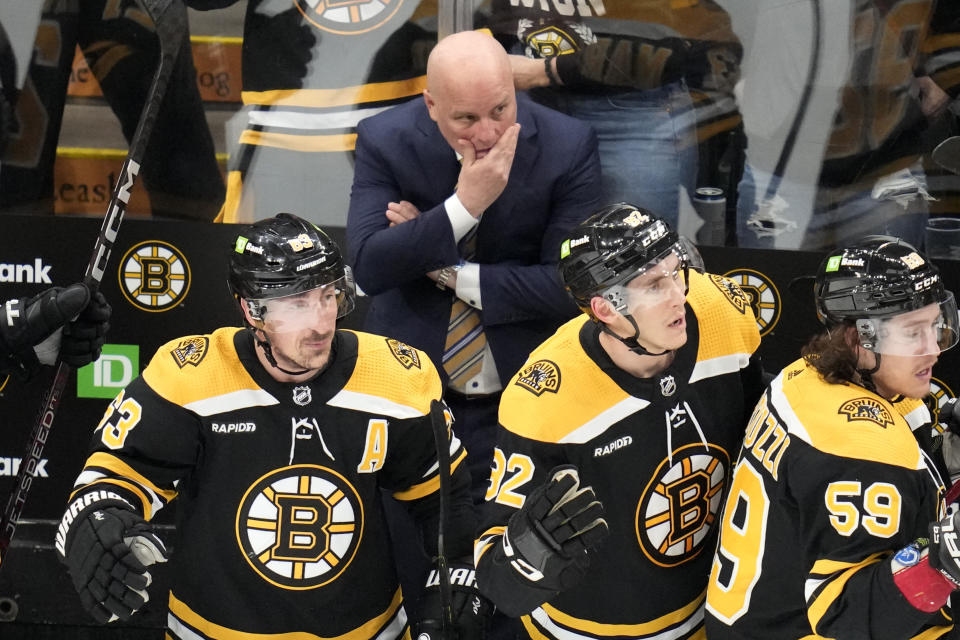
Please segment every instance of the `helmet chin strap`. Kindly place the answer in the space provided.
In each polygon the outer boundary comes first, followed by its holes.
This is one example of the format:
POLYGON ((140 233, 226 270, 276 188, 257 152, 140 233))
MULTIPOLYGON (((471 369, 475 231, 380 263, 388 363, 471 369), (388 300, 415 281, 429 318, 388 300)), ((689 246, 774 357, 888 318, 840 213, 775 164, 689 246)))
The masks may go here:
POLYGON ((875 373, 879 370, 881 362, 881 354, 877 352, 874 352, 875 358, 875 366, 870 369, 857 369, 858 374, 861 376, 861 380, 862 386, 870 391, 879 395, 874 384, 872 376, 875 373))
POLYGON ((652 353, 642 346, 637 340, 639 333, 639 328, 637 323, 631 313, 622 315, 630 322, 634 330, 634 335, 629 338, 623 338, 610 329, 606 323, 600 322, 601 330, 605 333, 619 341, 627 347, 630 351, 639 355, 661 356, 669 353, 673 350, 668 349, 659 353, 652 353))
POLYGON ((257 345, 261 347, 268 362, 275 368, 289 375, 301 375, 310 372, 310 368, 299 371, 292 371, 285 369, 279 365, 273 354, 271 345, 265 333, 255 327, 248 324, 247 327, 251 332, 257 345), (262 340, 258 335, 258 331, 262 333, 264 337, 262 340))

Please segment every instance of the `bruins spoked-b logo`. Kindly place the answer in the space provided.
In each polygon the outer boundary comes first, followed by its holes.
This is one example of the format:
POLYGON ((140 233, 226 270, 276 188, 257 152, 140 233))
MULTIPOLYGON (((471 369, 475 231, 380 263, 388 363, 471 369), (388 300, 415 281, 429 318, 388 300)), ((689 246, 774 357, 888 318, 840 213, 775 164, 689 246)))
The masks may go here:
POLYGON ((548 391, 556 394, 562 382, 558 366, 551 361, 543 359, 532 363, 524 367, 520 372, 514 384, 529 391, 538 397, 548 391))
POLYGON ((421 366, 419 356, 417 350, 395 339, 387 338, 386 342, 392 354, 406 370, 414 367, 420 370, 421 366))
POLYGON ((930 390, 924 401, 931 415, 933 427, 941 433, 948 429, 947 425, 941 423, 940 412, 945 403, 954 397, 954 393, 942 380, 932 377, 930 384, 930 390))
POLYGON ((246 492, 239 507, 236 524, 237 539, 244 557, 257 574, 274 585, 291 590, 304 590, 320 587, 336 579, 352 560, 362 538, 364 519, 362 503, 354 487, 336 471, 316 465, 295 465, 274 470, 258 479, 246 492))
POLYGON ((636 535, 641 548, 648 559, 659 566, 670 567, 690 561, 701 552, 718 517, 729 460, 728 454, 721 448, 711 444, 696 443, 683 446, 673 452, 672 459, 665 459, 658 468, 640 498, 636 514, 636 535))
POLYGON ((749 305, 752 309, 757 322, 759 333, 763 336, 770 332, 776 325, 779 319, 782 305, 779 292, 771 279, 764 274, 751 269, 740 268, 727 272, 724 276, 739 286, 740 290, 746 295, 749 305))
POLYGON ((205 356, 208 348, 209 338, 202 336, 196 336, 182 339, 171 352, 171 354, 180 369, 187 365, 197 366, 205 356))
POLYGON ((170 244, 160 241, 146 241, 133 246, 121 259, 118 274, 120 289, 131 304, 142 310, 150 312, 159 312, 166 311, 178 305, 187 295, 190 284, 190 270, 188 262, 180 251, 170 244))
POLYGON ((838 410, 838 414, 846 416, 848 421, 854 421, 858 420, 872 422, 883 428, 894 425, 894 421, 892 416, 885 406, 875 399, 867 397, 860 397, 844 402, 838 410))
POLYGON ((578 48, 576 37, 572 33, 569 25, 566 30, 559 25, 550 24, 544 27, 524 33, 524 41, 527 48, 536 52, 538 57, 546 57, 570 54, 575 52, 578 48))
POLYGON ((308 21, 321 30, 343 35, 350 35, 363 33, 376 29, 391 19, 405 0, 294 0, 297 7, 308 21))

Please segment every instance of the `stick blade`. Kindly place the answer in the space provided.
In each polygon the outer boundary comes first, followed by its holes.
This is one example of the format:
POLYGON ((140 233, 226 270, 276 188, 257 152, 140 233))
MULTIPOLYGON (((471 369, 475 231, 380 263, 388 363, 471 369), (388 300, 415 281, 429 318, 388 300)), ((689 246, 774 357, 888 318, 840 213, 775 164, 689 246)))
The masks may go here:
POLYGON ((960 174, 960 136, 953 136, 942 141, 932 152, 932 159, 940 166, 956 174, 960 174))

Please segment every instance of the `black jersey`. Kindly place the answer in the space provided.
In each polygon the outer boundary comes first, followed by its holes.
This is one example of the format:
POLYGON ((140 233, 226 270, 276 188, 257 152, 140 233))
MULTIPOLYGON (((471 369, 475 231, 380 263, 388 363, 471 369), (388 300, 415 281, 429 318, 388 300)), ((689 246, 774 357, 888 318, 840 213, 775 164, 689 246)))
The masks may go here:
POLYGON ((683 80, 693 99, 698 139, 702 141, 738 126, 742 120, 732 91, 740 76, 743 48, 732 27, 729 14, 714 1, 680 2, 673 0, 610 0, 570 3, 519 3, 515 0, 494 0, 491 4, 491 30, 509 46, 519 40, 527 55, 536 57, 559 56, 556 64, 564 84, 590 93, 614 90, 647 90, 683 80))
MULTIPOLYGON (((53 213, 54 191, 54 167, 73 59, 78 44, 128 142, 135 132, 161 54, 154 26, 135 0, 85 0, 81 2, 46 0, 34 46, 34 55, 16 106, 17 127, 2 158, 3 170, 0 174, 0 210, 15 213, 53 213)), ((152 214, 166 217, 211 219, 223 198, 225 190, 197 85, 189 38, 184 38, 168 84, 167 97, 159 111, 145 154, 150 160, 143 165, 143 181, 150 195, 152 214)), ((77 190, 76 197, 79 202, 108 202, 111 184, 101 191, 99 184, 77 190)))
POLYGON ((955 98, 960 90, 960 83, 955 52, 960 35, 960 3, 947 0, 856 0, 851 3, 850 66, 838 99, 838 106, 825 150, 819 183, 824 186, 842 186, 862 180, 871 180, 912 165, 925 150, 923 134, 929 124, 922 112, 915 85, 916 77, 928 75, 944 90, 955 98))
POLYGON ((637 379, 615 366, 598 342, 599 327, 583 315, 562 326, 556 334, 536 349, 502 393, 500 423, 491 480, 482 517, 481 534, 474 547, 479 587, 496 601, 508 598, 540 605, 521 619, 532 638, 702 637, 702 609, 715 536, 715 524, 750 407, 761 391, 757 366, 752 357, 761 339, 746 296, 731 282, 718 276, 692 273, 687 305, 687 343, 677 351, 673 363, 653 379, 637 379), (559 594, 540 592, 504 561, 502 535, 508 522, 532 490, 542 484, 555 465, 576 464, 583 484, 592 486, 604 509, 611 535, 592 558, 588 574, 577 586, 559 594))
MULTIPOLYGON (((217 222, 252 221, 261 209, 274 209, 280 201, 299 209, 315 194, 309 188, 291 190, 291 182, 313 183, 307 176, 322 176, 329 199, 344 194, 342 201, 327 201, 329 211, 346 211, 353 172, 353 156, 358 121, 413 98, 419 98, 426 87, 426 60, 436 41, 437 0, 396 0, 385 2, 317 2, 310 0, 248 0, 244 19, 242 59, 242 101, 249 107, 246 122, 228 166, 227 194, 217 222)), ((232 4, 237 0, 187 0, 190 7, 208 9, 232 4)), ((343 226, 344 219, 323 219, 313 221, 343 226)))
POLYGON ((828 384, 802 358, 785 368, 771 384, 754 411, 749 424, 723 516, 720 538, 707 597, 707 632, 711 640, 825 637, 889 639, 936 638, 949 631, 949 619, 942 613, 927 614, 913 608, 894 583, 889 560, 895 552, 927 534, 929 523, 941 517, 942 480, 911 430, 929 428, 929 412, 919 399, 891 402, 855 384, 828 384))
MULTIPOLYGON (((106 489, 131 503, 147 520, 174 498, 180 497, 168 618, 169 632, 176 638, 220 638, 247 633, 390 640, 407 634, 407 621, 380 502, 381 489, 408 503, 419 521, 435 519, 439 482, 435 444, 429 420, 430 401, 441 397, 441 382, 433 364, 422 353, 396 341, 365 333, 337 331, 331 364, 314 381, 283 384, 272 379, 257 360, 249 331, 225 328, 208 335, 187 337, 162 346, 142 374, 114 399, 95 433, 93 451, 78 479, 73 497, 106 489)), ((455 505, 467 505, 465 515, 454 510, 447 553, 468 553, 473 536, 464 448, 451 431, 449 445, 455 505)))

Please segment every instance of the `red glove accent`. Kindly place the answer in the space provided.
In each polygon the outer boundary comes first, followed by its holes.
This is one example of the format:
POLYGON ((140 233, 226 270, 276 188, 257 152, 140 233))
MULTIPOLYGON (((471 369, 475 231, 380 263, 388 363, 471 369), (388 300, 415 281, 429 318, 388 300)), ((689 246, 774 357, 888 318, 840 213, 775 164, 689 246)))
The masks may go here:
POLYGON ((893 558, 891 567, 895 584, 910 604, 917 609, 929 613, 936 612, 946 604, 947 600, 957 585, 940 572, 929 565, 928 551, 926 547, 920 549, 914 544, 899 551, 893 558))

